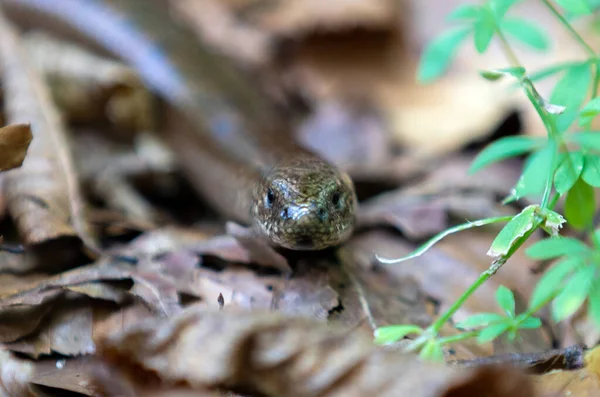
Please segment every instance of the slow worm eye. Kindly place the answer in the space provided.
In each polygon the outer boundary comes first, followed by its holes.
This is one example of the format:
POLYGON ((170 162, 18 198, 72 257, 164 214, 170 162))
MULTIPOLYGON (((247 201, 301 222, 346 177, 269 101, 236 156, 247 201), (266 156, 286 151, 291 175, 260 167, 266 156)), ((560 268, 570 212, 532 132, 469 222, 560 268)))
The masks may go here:
POLYGON ((336 193, 335 191, 331 197, 331 202, 334 206, 338 207, 340 203, 340 194, 337 190, 336 193))
POLYGON ((266 206, 269 208, 273 204, 275 197, 274 198, 274 193, 271 188, 269 188, 266 195, 266 206))

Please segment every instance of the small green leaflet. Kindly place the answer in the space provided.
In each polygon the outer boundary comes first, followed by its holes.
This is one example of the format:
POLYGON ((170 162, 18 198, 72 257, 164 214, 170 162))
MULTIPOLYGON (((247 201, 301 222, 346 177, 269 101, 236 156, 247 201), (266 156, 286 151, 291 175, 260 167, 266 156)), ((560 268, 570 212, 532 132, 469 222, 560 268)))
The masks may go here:
POLYGON ((585 165, 581 176, 584 181, 591 186, 596 187, 600 187, 600 158, 598 155, 586 154, 584 158, 584 163, 585 165))
POLYGON ((501 22, 500 27, 502 31, 534 49, 541 50, 545 50, 549 48, 549 43, 547 34, 538 26, 532 21, 516 18, 509 18, 511 19, 506 19, 501 22))
POLYGON ((375 343, 380 345, 393 343, 401 339, 410 334, 420 334, 424 331, 422 328, 416 325, 395 325, 389 326, 381 327, 375 330, 374 335, 375 339, 375 343))
POLYGON ((496 301, 500 308, 504 311, 507 316, 511 317, 515 317, 515 301, 514 296, 511 290, 500 284, 496 292, 496 301))
POLYGON ((503 228, 496 237, 487 253, 487 255, 496 259, 506 255, 518 239, 522 237, 533 228, 535 217, 535 213, 538 207, 537 205, 530 205, 525 208, 509 222, 503 228))
POLYGON ((581 306, 587 297, 593 281, 596 270, 595 266, 591 265, 577 271, 568 281, 564 289, 553 302, 552 307, 552 314, 555 321, 561 321, 575 313, 581 306))
POLYGON ((526 70, 524 67, 510 67, 506 68, 496 69, 480 71, 480 75, 486 79, 491 81, 495 81, 505 76, 512 76, 520 80, 525 76, 526 70))
POLYGON ((456 327, 460 329, 466 330, 483 327, 500 322, 505 321, 505 317, 499 314, 495 313, 477 313, 456 324, 456 327))
POLYGON ((469 170, 471 174, 481 169, 494 163, 505 159, 523 154, 543 146, 547 139, 524 136, 510 136, 496 140, 479 153, 473 161, 469 170))
POLYGON ((541 305, 547 302, 556 293, 566 277, 573 273, 581 262, 581 258, 574 256, 570 257, 567 257, 553 266, 545 272, 537 283, 530 299, 529 305, 529 309, 537 309, 541 305))
POLYGON ((561 115, 557 117, 557 127, 559 132, 566 131, 577 117, 580 109, 587 96, 592 77, 590 63, 581 63, 568 69, 553 89, 549 102, 556 105, 565 106, 566 110, 561 115))
POLYGON ((539 328, 542 324, 541 320, 540 318, 532 317, 528 317, 523 321, 519 324, 518 328, 521 329, 532 329, 539 328))
POLYGON ((472 30, 470 26, 460 26, 448 30, 429 42, 422 55, 417 73, 417 78, 420 83, 427 83, 437 80, 447 70, 454 57, 459 46, 465 39, 472 30))
POLYGON ((567 134, 565 137, 568 141, 578 143, 583 148, 590 150, 600 150, 600 132, 588 131, 590 132, 580 132, 572 134, 567 134))
POLYGON ((512 193, 512 198, 519 199, 525 196, 541 194, 545 186, 547 175, 551 172, 555 148, 556 145, 554 141, 549 141, 545 147, 532 154, 528 159, 523 173, 516 185, 512 193))
POLYGON ((583 170, 584 166, 584 155, 580 152, 563 153, 562 159, 555 173, 554 180, 555 187, 558 193, 563 194, 567 192, 576 182, 583 170))
POLYGON ((450 21, 461 21, 477 19, 480 13, 481 7, 471 4, 462 4, 457 7, 448 15, 447 20, 450 21))
POLYGON ((516 3, 522 0, 490 0, 490 6, 495 16, 498 20, 502 20, 507 11, 516 3))
POLYGON ((589 293, 589 301, 588 312, 589 316, 599 328, 600 326, 600 278, 596 278, 593 283, 591 289, 589 293))
POLYGON ((541 227, 549 234, 552 236, 557 236, 560 229, 566 221, 564 217, 556 212, 548 209, 540 209, 540 216, 544 217, 544 222, 541 227))
POLYGON ((480 12, 479 19, 475 22, 474 27, 474 41, 475 47, 478 53, 483 54, 487 50, 495 32, 496 28, 496 24, 494 16, 489 8, 483 7, 480 12))
POLYGON ((580 126, 585 127, 589 126, 594 118, 600 113, 600 97, 597 97, 590 100, 580 112, 580 116, 579 123, 580 126))
POLYGON ((477 339, 478 343, 482 344, 493 340, 508 330, 511 326, 511 322, 502 323, 490 326, 481 330, 479 334, 477 339))
POLYGON ((591 10, 586 0, 556 0, 554 1, 567 11, 572 14, 577 15, 587 15, 591 14, 591 10))
POLYGON ((429 340, 421 350, 419 356, 421 359, 440 362, 444 360, 442 346, 435 340, 429 340))
POLYGON ((565 203, 565 216, 569 224, 573 227, 580 230, 584 229, 591 224, 595 210, 595 196, 594 189, 583 180, 584 179, 579 178, 573 187, 568 191, 565 203))
POLYGON ((560 72, 562 72, 574 66, 582 64, 579 62, 565 62, 563 63, 555 64, 546 68, 544 68, 529 74, 529 79, 534 82, 550 77, 560 72))
POLYGON ((566 255, 572 256, 579 255, 590 254, 592 253, 592 249, 578 239, 567 237, 552 237, 537 242, 525 250, 525 253, 530 257, 534 259, 543 260, 551 259, 566 255))

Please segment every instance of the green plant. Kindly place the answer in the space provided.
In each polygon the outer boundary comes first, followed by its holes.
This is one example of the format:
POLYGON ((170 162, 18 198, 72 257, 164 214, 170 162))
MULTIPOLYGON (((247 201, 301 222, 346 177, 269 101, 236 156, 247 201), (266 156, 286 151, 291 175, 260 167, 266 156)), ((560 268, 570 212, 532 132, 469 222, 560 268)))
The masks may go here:
POLYGON ((555 65, 530 74, 520 62, 512 46, 517 42, 538 51, 545 50, 550 44, 545 33, 532 22, 510 16, 509 11, 519 0, 489 0, 481 5, 461 5, 450 14, 448 20, 459 25, 449 29, 430 42, 423 54, 417 77, 421 83, 433 82, 445 73, 460 46, 470 37, 478 53, 485 53, 493 39, 498 40, 509 62, 509 67, 479 72, 482 77, 492 81, 513 77, 525 93, 545 126, 546 138, 523 136, 506 137, 493 142, 474 159, 470 171, 475 172, 493 163, 515 156, 526 156, 522 173, 505 203, 525 197, 539 200, 539 204, 528 206, 515 216, 484 219, 456 226, 441 233, 407 256, 396 259, 377 258, 382 264, 395 264, 421 255, 447 235, 471 228, 501 222, 507 222, 495 238, 488 252, 493 262, 449 309, 425 329, 413 325, 383 326, 375 331, 375 342, 381 344, 392 343, 409 335, 417 335, 407 346, 407 350, 418 351, 425 359, 442 359, 442 346, 473 337, 483 344, 505 334, 510 340, 517 338, 520 329, 540 327, 541 321, 533 315, 546 305, 551 304, 553 318, 558 322, 572 315, 587 302, 590 316, 600 328, 600 229, 594 231, 592 222, 596 208, 594 188, 600 187, 600 132, 590 131, 592 120, 600 114, 600 98, 597 91, 600 80, 600 58, 572 26, 570 21, 580 16, 591 14, 600 4, 598 0, 539 0, 587 53, 587 59, 555 65), (498 287, 496 300, 504 315, 480 312, 456 325, 462 332, 449 337, 440 337, 440 330, 475 291, 498 271, 534 232, 541 229, 551 236, 536 243, 525 251, 528 256, 539 259, 560 259, 545 273, 536 286, 525 312, 516 315, 513 293, 504 286, 498 287), (548 100, 542 97, 535 88, 534 81, 561 74, 548 100), (593 246, 573 238, 560 236, 559 231, 566 223, 576 230, 588 233, 593 246), (553 210, 559 199, 564 196, 564 217, 553 210))

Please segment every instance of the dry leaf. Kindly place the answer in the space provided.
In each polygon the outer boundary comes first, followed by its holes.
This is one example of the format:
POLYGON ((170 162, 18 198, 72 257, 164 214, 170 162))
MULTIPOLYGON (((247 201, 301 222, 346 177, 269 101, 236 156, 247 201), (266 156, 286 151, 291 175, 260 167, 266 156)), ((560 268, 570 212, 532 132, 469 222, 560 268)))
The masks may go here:
POLYGON ((246 23, 250 22, 271 33, 282 35, 301 35, 307 31, 337 31, 351 27, 363 27, 376 29, 393 25, 402 9, 403 2, 388 0, 342 0, 323 2, 315 0, 276 1, 254 0, 246 1, 230 0, 225 2, 235 14, 243 16, 246 23))
POLYGON ((30 125, 28 124, 16 124, 0 128, 0 171, 5 171, 14 168, 20 167, 25 158, 27 151, 33 137, 30 125))
POLYGON ((95 384, 92 375, 98 366, 98 362, 89 356, 69 359, 60 358, 42 359, 35 361, 32 365, 34 369, 31 379, 31 384, 35 385, 48 387, 60 390, 66 390, 88 396, 95 397, 99 395, 99 390, 95 384))
POLYGON ((9 350, 22 353, 37 359, 40 355, 48 355, 56 353, 66 356, 75 356, 91 354, 95 352, 95 345, 92 337, 93 325, 93 313, 90 300, 79 300, 61 301, 57 308, 53 310, 48 320, 38 332, 25 338, 5 345, 9 350))
POLYGON ((33 371, 32 365, 25 361, 14 358, 8 351, 2 349, 0 352, 0 397, 32 397, 34 396, 29 389, 29 384, 33 371))
POLYGON ((83 204, 64 129, 47 89, 29 64, 16 31, 3 15, 0 15, 0 53, 7 118, 12 123, 30 123, 34 137, 27 156, 21 168, 8 172, 4 178, 9 210, 13 218, 17 220, 17 225, 23 241, 30 246, 39 245, 53 239, 78 236, 92 249, 96 246, 89 234, 82 210, 83 204))
POLYGON ((494 367, 464 370, 455 370, 440 364, 421 363, 413 356, 374 347, 369 338, 302 318, 286 317, 271 313, 228 310, 207 311, 197 307, 190 307, 178 315, 161 322, 152 321, 141 323, 121 333, 109 336, 101 345, 101 356, 113 365, 114 370, 123 373, 129 369, 137 368, 137 379, 153 379, 157 389, 175 383, 187 385, 193 389, 218 388, 258 393, 267 396, 289 397, 298 396, 393 396, 410 395, 415 397, 452 396, 492 396, 531 397, 535 395, 525 376, 508 368, 494 367))
POLYGON ((147 130, 151 129, 151 97, 136 73, 132 69, 117 61, 98 56, 79 46, 58 39, 45 33, 35 32, 26 35, 24 42, 34 65, 47 80, 56 103, 69 121, 78 123, 103 121, 108 119, 120 129, 147 130))

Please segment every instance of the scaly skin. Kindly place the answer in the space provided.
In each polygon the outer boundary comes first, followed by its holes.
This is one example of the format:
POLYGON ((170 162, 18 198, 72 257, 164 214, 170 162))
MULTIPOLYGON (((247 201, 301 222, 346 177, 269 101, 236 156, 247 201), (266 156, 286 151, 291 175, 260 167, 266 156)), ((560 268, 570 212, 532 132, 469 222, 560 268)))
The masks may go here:
POLYGON ((194 182, 197 189, 215 208, 229 218, 251 225, 261 235, 266 237, 275 245, 297 250, 316 250, 339 244, 351 235, 354 225, 357 200, 350 177, 313 153, 295 144, 271 103, 252 83, 251 79, 232 68, 228 61, 206 49, 192 33, 170 20, 161 5, 152 0, 0 0, 0 4, 9 11, 30 12, 30 21, 40 16, 57 19, 100 44, 136 69, 145 81, 194 125, 194 139, 178 137, 182 156, 196 156, 198 166, 190 167, 191 161, 183 161, 181 165, 194 182))

